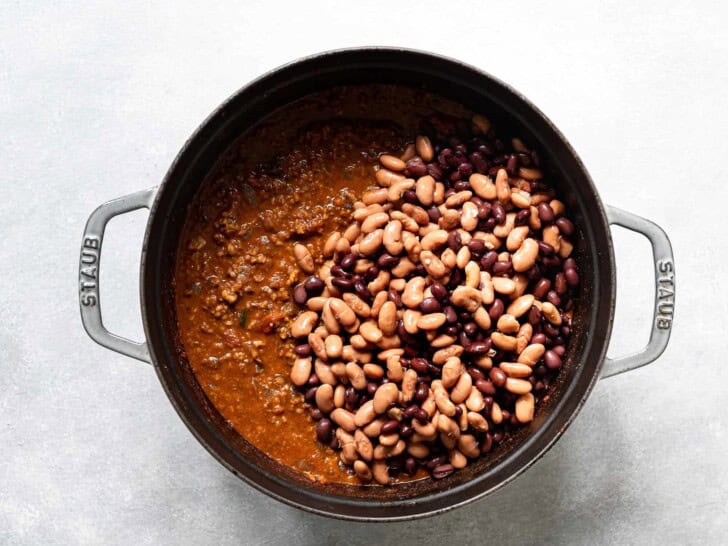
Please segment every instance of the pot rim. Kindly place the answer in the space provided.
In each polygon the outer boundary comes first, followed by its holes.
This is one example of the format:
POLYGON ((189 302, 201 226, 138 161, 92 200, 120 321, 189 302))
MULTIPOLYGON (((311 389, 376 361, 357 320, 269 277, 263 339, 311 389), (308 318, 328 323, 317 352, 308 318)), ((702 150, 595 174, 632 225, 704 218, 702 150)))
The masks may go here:
MULTIPOLYGON (((274 76, 291 68, 305 63, 370 52, 413 55, 450 64, 501 87, 537 115, 540 119, 567 150, 581 171, 581 175, 594 197, 595 213, 589 220, 590 224, 599 223, 608 235, 607 257, 610 264, 609 277, 602 280, 611 286, 609 301, 599 303, 608 306, 610 319, 606 327, 606 334, 590 380, 579 396, 579 400, 556 432, 544 442, 545 422, 500 460, 494 468, 506 466, 515 453, 527 450, 539 441, 541 446, 530 455, 530 459, 489 488, 475 492, 467 492, 484 474, 449 489, 424 494, 410 499, 396 499, 385 505, 394 510, 457 495, 465 489, 465 496, 462 500, 426 510, 398 515, 372 516, 335 512, 337 508, 343 506, 360 507, 373 505, 374 501, 330 494, 320 491, 304 491, 307 499, 316 499, 319 505, 329 505, 330 509, 308 505, 277 493, 238 471, 207 442, 184 413, 168 385, 155 351, 149 351, 153 366, 167 396, 182 420, 198 441, 215 459, 231 472, 259 491, 286 504, 311 513, 343 520, 363 522, 387 522, 408 521, 438 515, 476 501, 500 489, 520 476, 551 448, 575 419, 589 396, 600 376, 612 331, 616 293, 616 270, 614 252, 606 211, 598 192, 583 162, 567 139, 550 119, 526 97, 506 83, 487 72, 469 64, 450 57, 410 48, 378 46, 363 46, 329 50, 305 56, 276 67, 243 85, 231 94, 202 121, 179 150, 162 180, 151 207, 144 235, 140 265, 140 295, 143 325, 146 338, 151 341, 154 337, 146 310, 148 305, 158 305, 158 294, 147 292, 144 281, 153 221, 157 213, 162 195, 173 179, 177 168, 207 127, 218 119, 240 94, 274 76)), ((284 482, 282 477, 269 474, 266 470, 256 466, 256 470, 275 482, 284 482)), ((566 390, 551 413, 557 415, 560 407, 568 397, 566 390)), ((291 482, 285 482, 284 486, 291 490, 291 482)))

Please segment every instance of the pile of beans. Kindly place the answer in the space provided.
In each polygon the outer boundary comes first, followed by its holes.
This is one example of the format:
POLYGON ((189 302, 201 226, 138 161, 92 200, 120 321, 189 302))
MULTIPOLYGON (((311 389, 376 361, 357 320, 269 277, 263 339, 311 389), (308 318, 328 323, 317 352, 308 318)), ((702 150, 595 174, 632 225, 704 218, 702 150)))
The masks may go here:
POLYGON ((310 404, 318 440, 338 451, 342 462, 364 482, 391 483, 401 472, 413 477, 421 468, 439 480, 493 449, 513 429, 529 423, 561 366, 571 331, 572 297, 579 281, 570 238, 576 230, 550 185, 544 180, 538 155, 516 138, 508 145, 497 138, 488 119, 476 114, 467 139, 418 137, 400 157, 384 154, 374 175, 378 186, 365 192, 354 205, 352 224, 342 233, 332 233, 323 247, 324 263, 317 268, 309 247, 296 243, 296 260, 308 277, 292 291, 295 302, 304 309, 290 325, 296 357, 289 377, 310 404))

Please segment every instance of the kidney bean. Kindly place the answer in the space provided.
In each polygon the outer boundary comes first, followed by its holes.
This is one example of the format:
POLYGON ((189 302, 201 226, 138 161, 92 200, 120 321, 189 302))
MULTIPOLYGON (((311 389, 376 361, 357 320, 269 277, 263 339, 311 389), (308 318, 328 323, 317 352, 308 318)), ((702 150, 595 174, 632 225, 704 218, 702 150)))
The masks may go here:
POLYGON ((564 346, 562 345, 557 345, 552 348, 552 351, 556 353, 558 356, 563 357, 566 351, 564 346))
POLYGON ((547 278, 543 277, 535 285, 532 291, 534 297, 539 300, 543 299, 549 291, 551 287, 551 281, 547 278))
POLYGON ((475 383, 476 388, 483 394, 488 396, 492 396, 496 394, 496 388, 494 384, 490 381, 485 379, 478 379, 475 383))
POLYGON ((505 311, 505 309, 502 299, 496 298, 491 305, 488 313, 492 321, 495 322, 500 318, 505 311))
POLYGON ((418 383, 415 393, 414 397, 417 401, 422 402, 428 398, 429 394, 429 386, 425 383, 418 383))
POLYGON ((502 204, 498 202, 492 203, 491 213, 492 217, 495 221, 496 225, 503 225, 506 220, 506 213, 504 208, 502 204))
POLYGON ((352 290, 354 285, 354 281, 352 279, 348 279, 343 277, 333 277, 330 282, 336 287, 345 292, 352 290))
POLYGON ((383 424, 381 428, 380 435, 388 435, 399 431, 399 422, 396 420, 389 420, 383 424))
POLYGON ((339 265, 343 271, 351 271, 355 264, 357 260, 357 256, 353 253, 349 253, 340 260, 339 265))
POLYGON ((514 222, 514 226, 522 226, 527 224, 530 217, 530 209, 527 208, 522 210, 517 213, 514 222))
POLYGON ((454 472, 454 468, 451 464, 447 463, 448 464, 442 464, 436 467, 432 471, 432 477, 435 479, 443 479, 445 478, 454 472))
POLYGON ((322 418, 317 422, 316 429, 316 435, 318 440, 322 443, 327 443, 330 441, 331 435, 333 429, 332 422, 327 418, 322 418))
POLYGON ((428 164, 426 169, 428 175, 432 176, 433 179, 437 180, 441 180, 443 175, 443 171, 440 166, 434 163, 428 164))
POLYGON ((562 216, 555 221, 556 226, 559 228, 560 233, 566 236, 572 235, 574 231, 574 226, 572 222, 567 218, 562 216))
POLYGON ((412 358, 411 365, 412 369, 421 374, 426 373, 428 366, 428 361, 424 358, 420 357, 412 358))
POLYGON ((326 285, 322 279, 315 275, 311 275, 304 281, 303 285, 306 291, 309 296, 318 296, 322 292, 326 285))
POLYGON ((306 289, 303 284, 297 284, 293 291, 293 297, 294 301, 297 305, 302 306, 306 303, 309 297, 306 289))
POLYGON ((507 376, 500 368, 493 367, 489 372, 489 376, 492 382, 492 384, 499 388, 505 387, 507 376))
POLYGON ((492 273, 495 275, 501 275, 510 273, 512 269, 512 265, 511 261, 497 261, 492 268, 492 273))
POLYGON ((423 300, 419 307, 423 314, 438 313, 442 310, 442 307, 438 300, 433 297, 428 297, 423 300))
POLYGON ((317 421, 318 421, 323 418, 323 414, 320 409, 316 408, 313 408, 310 413, 312 420, 317 421))
POLYGON ((480 267, 482 271, 491 272, 492 268, 498 259, 498 254, 494 251, 488 251, 480 260, 480 267))
POLYGON ((400 259, 387 253, 382 253, 378 258, 376 263, 379 268, 384 269, 390 269, 399 263, 400 259))
POLYGON ((440 301, 446 301, 448 298, 448 292, 444 285, 438 282, 434 282, 430 287, 431 292, 433 297, 440 301))
POLYGON ((308 343, 305 343, 297 345, 294 349, 295 354, 299 356, 306 357, 311 355, 311 348, 309 344, 308 343))
POLYGON ((564 274, 566 282, 569 287, 574 288, 579 285, 579 276, 577 272, 574 268, 570 268, 565 270, 564 274))
POLYGON ((555 370, 561 368, 562 364, 561 358, 554 350, 550 349, 544 353, 544 362, 547 368, 551 370, 555 370))
POLYGON ((550 323, 546 321, 545 320, 542 324, 543 332, 548 336, 552 338, 555 338, 559 333, 559 329, 550 323))
POLYGON ((419 158, 415 158, 408 161, 406 165, 407 176, 417 178, 427 175, 427 167, 423 161, 419 158))
POLYGON ((311 387, 306 390, 306 391, 304 395, 304 398, 307 402, 312 403, 314 401, 317 389, 317 387, 311 387))
POLYGON ((463 327, 463 330, 467 336, 472 336, 476 333, 478 329, 478 325, 474 322, 471 321, 466 323, 463 327))
POLYGON ((561 300, 559 296, 555 290, 549 290, 546 295, 546 301, 547 301, 557 307, 561 304, 561 300))
POLYGON ((532 306, 528 314, 528 321, 531 325, 535 325, 540 324, 542 316, 541 310, 537 306, 532 306))

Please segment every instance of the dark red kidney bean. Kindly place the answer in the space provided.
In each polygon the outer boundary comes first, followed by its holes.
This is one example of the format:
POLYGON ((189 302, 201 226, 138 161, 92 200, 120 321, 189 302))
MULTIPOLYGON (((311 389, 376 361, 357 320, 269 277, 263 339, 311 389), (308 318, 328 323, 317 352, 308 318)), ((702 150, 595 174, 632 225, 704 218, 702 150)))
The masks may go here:
POLYGON ((517 155, 511 154, 508 159, 506 166, 506 170, 510 176, 516 176, 519 165, 519 161, 517 155))
MULTIPOLYGON (((473 173, 473 166, 468 162, 462 162, 458 167, 458 171, 462 178, 468 179, 473 173)), ((467 187, 463 189, 469 189, 471 185, 467 184, 467 187)), ((457 191, 462 191, 461 189, 457 191)))
POLYGON ((328 444, 330 448, 335 450, 340 448, 339 442, 337 438, 334 436, 332 436, 330 442, 329 440, 328 444))
POLYGON ((535 298, 541 301, 549 291, 551 287, 551 281, 546 278, 541 278, 535 285, 532 292, 535 298))
MULTIPOLYGON (((456 171, 452 171, 448 177, 448 178, 451 182, 455 183, 460 180, 462 176, 459 171, 460 170, 454 170, 456 171)), ((452 188, 454 192, 454 190, 456 188, 452 188)), ((446 195, 447 198, 447 192, 445 195, 446 195)))
POLYGON ((315 399, 315 395, 318 387, 313 386, 307 389, 304 395, 305 400, 310 403, 312 403, 315 399))
POLYGON ((470 313, 467 311, 461 311, 459 314, 459 319, 464 322, 465 321, 467 321, 471 319, 471 313, 470 313))
POLYGON ((456 231, 451 231, 448 236, 447 240, 447 244, 449 248, 456 252, 461 248, 462 244, 462 238, 460 233, 456 231))
POLYGON ((354 285, 354 281, 351 279, 347 279, 343 277, 333 277, 331 280, 332 285, 336 287, 345 292, 353 290, 354 285))
POLYGON ((469 351, 470 346, 472 342, 472 341, 465 332, 461 330, 458 334, 458 343, 464 347, 467 353, 468 350, 469 351))
POLYGON ((554 346, 559 345, 563 345, 565 342, 564 338, 560 335, 559 335, 552 339, 552 345, 554 346))
POLYGON ((414 190, 408 190, 404 192, 402 196, 403 200, 407 203, 418 205, 419 203, 416 193, 414 190))
POLYGON ((498 431, 494 433, 493 433, 492 437, 493 443, 497 445, 501 443, 504 438, 504 434, 502 431, 498 431))
POLYGON ((312 275, 305 280, 303 284, 304 287, 309 296, 318 296, 322 292, 326 285, 322 279, 316 275, 312 275))
POLYGON ((441 329, 441 331, 445 334, 449 336, 453 336, 454 337, 458 335, 458 325, 454 324, 449 324, 441 329))
POLYGON ((566 351, 565 346, 563 345, 556 345, 558 346, 554 346, 551 350, 553 350, 558 356, 563 357, 566 351))
POLYGON ((432 297, 426 297, 422 302, 419 307, 422 313, 426 314, 440 312, 442 308, 441 304, 436 298, 432 297))
POLYGON ((482 230, 492 231, 495 227, 497 225, 496 222, 495 218, 491 217, 484 222, 482 220, 479 225, 479 228, 482 230))
POLYGON ((530 209, 525 209, 518 212, 513 223, 517 226, 525 225, 528 221, 530 217, 530 209))
POLYGON ((400 437, 405 438, 407 438, 413 435, 415 431, 412 425, 406 423, 403 423, 399 424, 399 433, 400 437))
POLYGON ((406 164, 406 168, 409 172, 410 176, 417 178, 427 175, 427 167, 424 163, 420 158, 415 158, 410 160, 406 164))
POLYGON ((420 422, 424 424, 428 422, 429 418, 429 416, 427 412, 423 409, 418 407, 418 411, 415 413, 414 418, 415 419, 420 422))
POLYGON ((503 301, 498 298, 496 298, 490 308, 488 312, 490 317, 492 321, 497 321, 503 314, 505 310, 503 301))
POLYGON ((456 406, 455 411, 455 418, 458 418, 462 416, 463 411, 461 407, 460 406, 456 406))
POLYGON ((436 224, 442 215, 440 211, 437 206, 433 206, 428 209, 427 210, 430 221, 436 224))
POLYGON ((505 385, 507 377, 504 371, 499 368, 495 367, 489 371, 489 376, 494 386, 501 388, 505 385))
POLYGON ((544 377, 548 371, 548 369, 543 365, 539 365, 534 368, 534 374, 539 377, 544 377))
POLYGON ((369 396, 373 396, 377 390, 379 386, 378 384, 373 382, 368 382, 370 383, 367 383, 366 391, 369 396))
POLYGON ((358 400, 358 395, 353 387, 348 387, 345 391, 345 402, 352 405, 356 404, 358 400))
POLYGON ((330 268, 330 273, 334 276, 340 276, 347 277, 348 279, 349 274, 339 265, 335 265, 330 268))
POLYGON ((548 322, 544 322, 542 326, 543 330, 544 333, 551 338, 556 338, 559 334, 559 330, 548 322))
POLYGON ((342 258, 339 264, 343 270, 348 271, 352 269, 356 262, 357 258, 356 254, 352 253, 349 253, 342 258))
POLYGON ((469 336, 473 336, 477 332, 478 328, 478 325, 474 322, 470 321, 470 322, 465 323, 463 327, 463 331, 469 336))
POLYGON ((492 273, 495 275, 499 275, 506 274, 510 273, 513 264, 509 261, 497 261, 492 268, 492 273))
POLYGON ((470 200, 476 207, 480 207, 485 203, 481 198, 476 195, 473 195, 470 200))
POLYGON ((427 371, 428 361, 424 358, 420 357, 412 358, 411 366, 416 372, 420 373, 424 373, 427 371))
POLYGON ((501 225, 505 223, 506 217, 506 213, 504 207, 498 202, 492 203, 491 214, 497 225, 501 225))
POLYGON ((538 242, 539 254, 543 256, 549 256, 553 255, 554 251, 554 247, 550 244, 540 240, 538 242))
POLYGON ((397 308, 403 307, 402 306, 401 296, 400 293, 393 289, 388 290, 388 300, 394 302, 397 308))
POLYGON ((443 479, 450 475, 454 472, 454 468, 451 464, 447 463, 448 464, 443 464, 436 467, 432 470, 432 477, 435 479, 443 479))
POLYGON ((480 264, 481 270, 491 272, 492 268, 497 261, 499 255, 493 250, 486 252, 480 260, 480 264))
POLYGON ((489 348, 488 344, 484 342, 472 342, 467 346, 465 348, 466 352, 473 354, 484 354, 488 352, 489 348))
POLYGON ((322 443, 328 443, 330 439, 333 428, 332 423, 328 418, 321 418, 316 425, 316 435, 318 440, 322 443))
POLYGON ((434 282, 430 287, 431 292, 434 298, 440 301, 447 300, 448 296, 448 291, 444 285, 438 282, 434 282))
POLYGON ((384 423, 381 428, 381 434, 390 434, 396 432, 398 432, 399 428, 399 422, 396 420, 391 420, 384 423))
POLYGON ((538 216, 542 223, 549 224, 554 221, 555 216, 553 210, 548 203, 542 202, 537 206, 538 216))
POLYGON ((544 382, 540 381, 536 381, 533 388, 535 392, 543 392, 546 388, 546 386, 544 382))
POLYGON ((363 274, 364 280, 371 282, 372 281, 379 275, 380 270, 378 266, 374 265, 368 268, 363 274))
POLYGON ((511 412, 505 409, 502 409, 502 416, 504 420, 505 421, 509 420, 511 416, 511 412))
POLYGON ((561 270, 561 259, 557 256, 554 255, 548 256, 545 255, 541 257, 541 263, 544 268, 555 270, 561 270))
POLYGON ((416 400, 421 402, 427 399, 429 395, 429 386, 425 383, 419 383, 415 391, 415 395, 414 396, 416 400))
POLYGON ((561 358, 554 350, 550 349, 545 352, 543 357, 545 365, 548 369, 555 370, 561 368, 562 364, 561 358))
POLYGON ((486 220, 490 216, 492 205, 487 201, 478 206, 478 212, 477 217, 478 215, 479 220, 486 220))
POLYGON ((546 346, 550 345, 551 343, 547 336, 544 334, 539 332, 533 335, 531 341, 532 344, 542 344, 546 346))
POLYGON ((360 281, 355 283, 353 288, 357 296, 365 301, 370 301, 372 297, 371 293, 364 282, 360 281))
POLYGON ((448 459, 446 455, 440 455, 438 456, 433 458, 426 464, 427 468, 431 470, 438 466, 446 463, 448 459))
POLYGON ((457 192, 452 188, 450 188, 446 190, 444 194, 444 198, 446 199, 457 192))
POLYGON ((442 170, 436 163, 431 163, 427 165, 427 174, 428 174, 438 181, 442 178, 443 174, 442 170))
POLYGON ((438 155, 438 163, 444 168, 448 168, 448 159, 453 155, 453 151, 449 148, 443 148, 438 155))
POLYGON ((493 435, 489 432, 484 435, 484 436, 480 446, 480 450, 481 454, 485 454, 489 453, 492 449, 493 445, 493 435))
POLYGON ((315 373, 311 374, 307 382, 308 386, 318 386, 321 384, 320 380, 317 375, 315 373))
POLYGON ((294 349, 294 353, 299 356, 306 357, 310 355, 311 353, 311 348, 309 344, 308 343, 304 343, 302 344, 297 345, 294 349))
POLYGON ((316 408, 313 408, 310 414, 312 419, 315 421, 322 419, 323 415, 323 414, 320 409, 316 408))
POLYGON ((561 329, 561 333, 562 335, 567 337, 570 336, 571 332, 571 327, 567 325, 562 325, 561 329))
POLYGON ((437 378, 441 376, 441 372, 442 372, 441 368, 434 364, 430 363, 428 363, 428 371, 427 369, 428 374, 434 378, 437 378))
POLYGON ((393 457, 388 460, 389 469, 392 474, 396 474, 400 472, 404 465, 404 459, 401 455, 396 457, 393 457))
POLYGON ((508 421, 511 426, 515 426, 514 427, 519 425, 519 422, 515 414, 511 414, 513 415, 510 415, 508 421))
POLYGON ((579 285, 579 275, 575 269, 572 268, 565 270, 564 275, 568 286, 573 288, 579 285))
POLYGON ((416 404, 412 404, 409 406, 403 411, 402 416, 406 419, 410 419, 414 417, 417 413, 420 407, 416 404))
POLYGON ((530 281, 534 281, 541 278, 542 277, 542 273, 541 269, 538 264, 539 263, 535 263, 527 272, 528 278, 530 281))
POLYGON ((377 266, 383 269, 389 269, 399 263, 400 259, 387 253, 383 253, 378 257, 377 262, 377 266))
MULTIPOLYGON (((460 180, 455 183, 453 187, 457 192, 470 190, 470 184, 464 180, 460 180)), ((462 174, 459 172, 458 170, 458 174, 462 174)))
POLYGON ((555 275, 554 280, 554 288, 557 294, 564 295, 567 291, 567 284, 565 274, 560 272, 555 275))
POLYGON ((478 379, 475 383, 476 388, 483 394, 486 395, 491 396, 495 395, 496 391, 496 387, 491 382, 484 379, 478 379))
POLYGON ((303 284, 298 284, 293 291, 293 296, 294 300, 297 305, 302 306, 307 302, 308 298, 308 294, 303 284))
POLYGON ((546 300, 551 303, 555 306, 559 306, 561 302, 561 300, 559 296, 555 290, 549 290, 547 294, 546 295, 546 300))
POLYGON ((416 474, 417 468, 417 463, 416 459, 412 457, 408 457, 404 463, 404 471, 407 475, 412 476, 416 474))
POLYGON ((454 307, 450 305, 443 307, 443 311, 446 317, 446 321, 451 324, 456 323, 458 319, 457 313, 454 307))
POLYGON ((473 256, 480 257, 485 253, 486 249, 485 243, 481 240, 472 238, 469 242, 467 246, 473 256))
POLYGON ((568 236, 572 235, 574 231, 574 226, 572 222, 567 218, 562 216, 555 221, 556 226, 558 227, 561 234, 568 236))
POLYGON ((476 381, 480 379, 485 379, 485 376, 483 372, 479 369, 473 366, 470 366, 467 370, 468 373, 471 377, 474 382, 478 382, 476 381))
POLYGON ((537 306, 532 306, 529 312, 528 317, 528 322, 532 325, 540 324, 542 316, 541 310, 537 306))
POLYGON ((574 259, 570 257, 566 259, 563 263, 563 270, 565 271, 569 269, 575 269, 576 267, 576 263, 574 259))

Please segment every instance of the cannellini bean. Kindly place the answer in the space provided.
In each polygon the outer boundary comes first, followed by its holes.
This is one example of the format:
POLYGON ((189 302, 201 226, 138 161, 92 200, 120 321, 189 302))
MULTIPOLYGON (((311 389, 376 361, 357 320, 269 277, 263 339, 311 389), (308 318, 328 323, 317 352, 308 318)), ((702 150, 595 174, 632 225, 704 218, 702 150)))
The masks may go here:
POLYGON ((360 427, 364 427, 370 423, 374 420, 376 416, 376 412, 374 410, 374 402, 370 400, 360 406, 360 408, 356 412, 354 416, 354 422, 355 426, 360 427))
POLYGON ((483 410, 485 406, 485 404, 482 393, 474 386, 472 386, 471 391, 469 395, 465 401, 466 408, 471 412, 479 412, 483 410))
POLYGON ((404 311, 402 318, 404 329, 410 334, 416 334, 419 330, 417 323, 422 314, 420 311, 408 309, 404 311))
POLYGON ((335 319, 343 326, 351 326, 357 321, 356 316, 352 309, 342 300, 337 298, 330 298, 327 303, 333 313, 335 319))
POLYGON ((366 377, 370 379, 381 379, 384 375, 384 371, 382 367, 377 364, 367 363, 362 366, 363 371, 366 377))
POLYGON ((457 264, 457 258, 455 253, 451 248, 446 248, 440 256, 440 259, 445 266, 447 270, 451 270, 455 268, 457 264))
POLYGON ((376 230, 366 235, 359 244, 359 252, 366 256, 371 256, 381 247, 383 240, 383 229, 376 229, 376 230))
POLYGON ((362 460, 356 460, 353 464, 353 469, 358 479, 364 482, 370 482, 372 479, 372 473, 367 464, 362 460))
POLYGON ((454 208, 459 207, 472 198, 472 192, 468 190, 464 190, 455 193, 449 196, 445 201, 445 206, 448 208, 454 208))
POLYGON ((555 325, 561 325, 562 321, 561 316, 558 310, 552 303, 548 302, 543 302, 541 306, 541 311, 544 317, 551 323, 555 325))
POLYGON ((458 440, 458 447, 459 451, 465 455, 470 458, 476 458, 480 456, 480 450, 475 436, 468 434, 461 434, 458 440))
POLYGON ((389 473, 387 464, 383 461, 378 460, 373 462, 371 468, 373 477, 376 482, 382 485, 387 485, 389 482, 389 473))
POLYGON ((433 363, 438 365, 442 365, 446 362, 448 358, 455 356, 457 357, 461 356, 465 349, 460 345, 453 344, 446 348, 440 349, 433 354, 432 359, 433 363))
POLYGON ((534 265, 537 258, 539 250, 537 241, 531 238, 527 238, 523 242, 518 250, 513 254, 512 259, 513 269, 518 272, 523 272, 528 270, 534 265))
POLYGON ((312 365, 312 360, 310 357, 304 358, 299 358, 295 359, 290 375, 292 383, 297 386, 303 386, 308 380, 310 376, 312 365))
POLYGON ((415 190, 418 200, 425 206, 430 206, 433 204, 435 185, 435 181, 431 176, 427 175, 418 179, 416 183, 415 190))
POLYGON ((432 250, 441 246, 445 244, 449 235, 447 231, 443 229, 437 229, 430 232, 421 239, 420 243, 422 250, 432 250))
POLYGON ((529 392, 518 397, 515 404, 515 412, 517 420, 521 423, 526 423, 532 421, 534 417, 535 403, 534 396, 529 392))
POLYGON ((307 247, 299 243, 294 246, 294 254, 296 259, 299 266, 305 273, 312 274, 315 269, 313 257, 307 247))
POLYGON ((468 422, 472 428, 480 432, 486 432, 490 429, 487 420, 478 412, 470 411, 467 415, 468 422))
POLYGON ((490 337, 494 345, 500 349, 507 351, 515 351, 517 344, 517 340, 514 336, 505 335, 499 332, 493 332, 490 337))
POLYGON ((368 318, 371 314, 371 307, 363 300, 353 293, 347 292, 342 295, 342 298, 347 305, 353 310, 355 314, 363 318, 368 318))
POLYGON ((335 408, 334 403, 334 390, 332 386, 324 383, 317 388, 315 398, 316 406, 324 413, 329 413, 335 408))
POLYGON ((402 398, 404 402, 408 402, 412 400, 414 396, 418 377, 417 373, 411 369, 407 369, 404 373, 402 380, 402 398))
POLYGON ((458 251, 456 257, 456 266, 460 269, 464 269, 471 259, 471 252, 467 246, 462 246, 458 251))
POLYGON ((470 394, 472 386, 472 377, 467 372, 460 375, 457 383, 450 393, 450 398, 454 404, 459 404, 465 401, 470 394))
POLYGON ((534 366, 542 357, 545 351, 544 345, 540 344, 531 344, 526 347, 519 355, 518 362, 526 364, 530 366, 534 366))
POLYGON ((446 317, 444 313, 431 313, 423 315, 418 319, 417 323, 417 327, 422 330, 436 330, 445 323, 446 317))
POLYGON ((342 408, 336 408, 330 414, 333 421, 346 431, 351 433, 355 431, 357 427, 354 421, 354 414, 342 408))
POLYGON ((519 327, 519 322, 513 315, 506 313, 501 316, 498 320, 497 325, 497 329, 501 332, 506 334, 510 334, 518 332, 519 327))
POLYGON ((384 335, 392 335, 395 333, 397 326, 397 308, 393 301, 385 301, 380 309, 378 319, 378 324, 379 328, 384 335))
POLYGON ((346 374, 349 378, 349 382, 355 389, 362 390, 366 388, 367 384, 367 378, 362 368, 355 362, 350 362, 346 364, 346 374))
POLYGON ((470 232, 476 229, 479 221, 478 216, 478 207, 473 203, 468 201, 463 204, 461 214, 461 224, 464 229, 470 232))
POLYGON ((318 332, 313 332, 309 334, 307 339, 309 345, 317 357, 322 360, 328 360, 329 356, 328 356, 324 339, 318 332))
POLYGON ((490 329, 492 323, 490 316, 483 306, 479 306, 473 314, 473 318, 476 323, 481 329, 486 330, 490 329))
POLYGON ((527 294, 517 298, 511 303, 507 309, 507 314, 517 318, 522 316, 530 310, 533 304, 535 297, 531 294, 527 294))
POLYGON ((470 312, 475 312, 481 304, 481 291, 469 286, 458 286, 453 292, 450 299, 453 304, 459 307, 461 307, 470 312))
POLYGON ((393 172, 385 168, 380 168, 375 172, 375 177, 379 185, 385 187, 389 187, 393 184, 405 180, 404 176, 398 173, 393 172))
POLYGON ((465 267, 465 285, 474 289, 476 289, 480 284, 480 268, 478 264, 474 261, 470 261, 465 267))
POLYGON ((506 240, 506 247, 510 252, 514 252, 519 249, 527 237, 529 230, 529 226, 517 226, 512 229, 508 236, 506 240))
POLYGON ((461 469, 467 466, 467 458, 460 450, 454 449, 449 452, 448 459, 453 468, 457 469, 461 469))
POLYGON ((434 278, 442 278, 448 271, 446 267, 440 259, 433 253, 427 250, 423 250, 420 254, 420 260, 429 275, 434 278))
POLYGON ((442 368, 442 374, 441 376, 442 386, 448 389, 454 386, 458 381, 460 377, 464 372, 464 368, 459 357, 449 357, 442 368))
POLYGON ((434 157, 434 149, 430 140, 427 136, 421 135, 417 135, 415 143, 415 147, 418 155, 426 162, 432 161, 434 157))
POLYGON ((378 414, 384 413, 390 406, 396 402, 399 396, 399 390, 394 383, 386 383, 378 387, 373 399, 375 412, 378 414))
POLYGON ((497 173, 495 182, 497 199, 503 203, 509 203, 511 196, 511 190, 510 185, 508 179, 508 175, 505 169, 499 169, 497 173))
POLYGON ((410 442, 407 446, 407 450, 408 454, 416 458, 424 459, 429 455, 430 451, 428 446, 422 443, 416 443, 410 442))
POLYGON ((511 393, 520 395, 528 393, 531 391, 532 387, 531 383, 526 380, 517 378, 509 377, 506 379, 505 388, 511 393))
MULTIPOLYGON (((397 382, 402 382, 404 375, 404 370, 401 364, 399 356, 393 356, 386 359, 387 372, 387 376, 390 381, 397 382)), ((405 395, 405 390, 404 385, 402 386, 403 398, 405 395)))
MULTIPOLYGON (((325 340, 324 340, 326 356, 331 359, 335 359, 340 357, 342 352, 343 347, 343 343, 341 337, 337 335, 334 334, 327 336, 325 340)), ((309 337, 309 344, 310 342, 310 336, 309 337)))
POLYGON ((425 279, 422 277, 414 277, 409 280, 402 295, 402 300, 403 304, 410 308, 417 308, 422 302, 424 298, 425 279))
POLYGON ((376 322, 370 320, 362 323, 359 329, 359 332, 365 340, 371 343, 376 344, 382 339, 383 335, 382 331, 378 327, 376 322))
POLYGON ((509 377, 522 378, 529 377, 532 373, 532 368, 525 364, 521 363, 501 362, 499 368, 505 372, 509 377))
POLYGON ((475 173, 470 176, 469 181, 470 184, 476 194, 483 199, 490 201, 494 200, 497 196, 496 187, 492 180, 486 175, 475 173))
POLYGON ((515 290, 516 286, 514 281, 510 278, 504 277, 492 277, 493 289, 497 292, 501 294, 508 295, 512 294, 515 290))
POLYGON ((312 311, 305 311, 298 315, 298 316, 291 325, 291 335, 298 338, 307 336, 311 332, 319 317, 317 313, 312 311))
POLYGON ((384 154, 379 157, 379 160, 382 166, 392 171, 398 172, 404 170, 406 166, 405 162, 395 156, 388 154, 384 154))
POLYGON ((400 254, 404 248, 404 245, 402 241, 402 223, 398 220, 390 220, 384 229, 382 240, 385 247, 388 253, 394 256, 396 256, 400 254))

